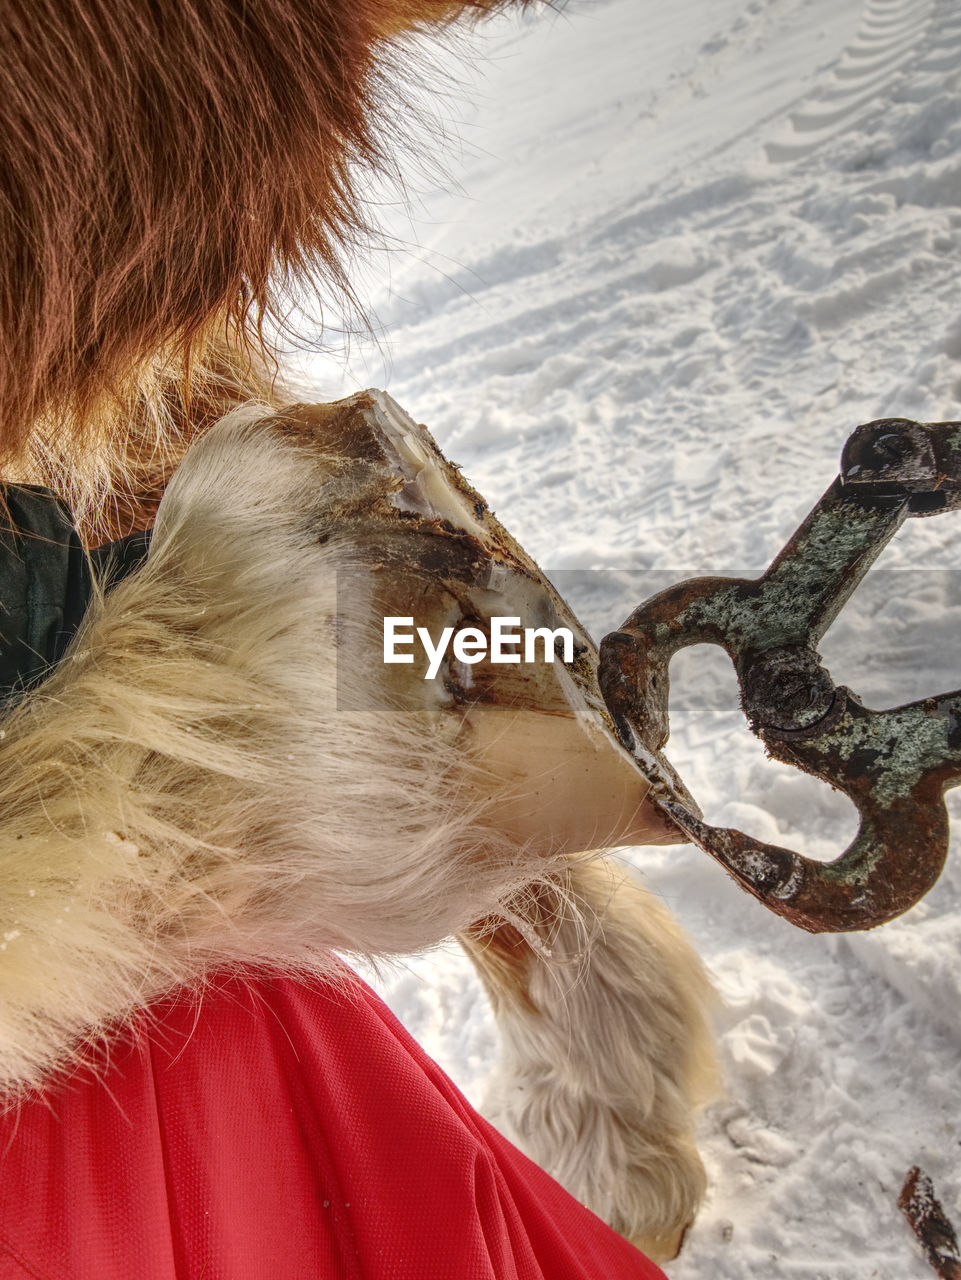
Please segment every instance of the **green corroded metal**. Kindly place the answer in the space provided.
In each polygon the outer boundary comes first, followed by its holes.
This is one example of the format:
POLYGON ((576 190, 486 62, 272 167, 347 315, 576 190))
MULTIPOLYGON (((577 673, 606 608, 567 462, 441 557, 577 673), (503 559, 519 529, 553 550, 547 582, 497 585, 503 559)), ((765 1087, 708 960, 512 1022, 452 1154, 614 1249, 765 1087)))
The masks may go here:
POLYGON ((949 839, 943 790, 961 782, 961 690, 881 712, 867 709, 849 689, 835 686, 816 651, 818 643, 872 563, 906 518, 961 508, 961 423, 919 424, 903 419, 886 419, 860 426, 846 444, 838 477, 769 568, 759 579, 701 578, 682 583, 650 599, 601 643, 599 682, 622 741, 642 766, 658 756, 668 737, 669 661, 677 649, 699 643, 721 644, 735 661, 746 715, 772 756, 821 778, 853 798, 862 820, 853 843, 832 863, 814 862, 793 851, 757 841, 741 832, 706 825, 694 803, 659 773, 650 772, 653 798, 677 826, 719 860, 743 886, 778 913, 811 931, 865 929, 899 915, 928 891, 941 872, 949 839))

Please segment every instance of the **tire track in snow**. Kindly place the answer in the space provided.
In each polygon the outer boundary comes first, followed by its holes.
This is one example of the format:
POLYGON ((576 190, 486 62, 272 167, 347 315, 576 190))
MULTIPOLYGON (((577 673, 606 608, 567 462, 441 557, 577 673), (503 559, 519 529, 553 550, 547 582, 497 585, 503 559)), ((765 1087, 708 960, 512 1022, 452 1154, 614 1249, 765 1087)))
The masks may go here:
POLYGON ((936 27, 932 20, 943 7, 937 0, 867 0, 859 32, 811 98, 791 114, 790 119, 777 136, 764 147, 771 162, 793 161, 802 158, 840 131, 854 129, 866 113, 881 108, 902 73, 926 54, 936 27))

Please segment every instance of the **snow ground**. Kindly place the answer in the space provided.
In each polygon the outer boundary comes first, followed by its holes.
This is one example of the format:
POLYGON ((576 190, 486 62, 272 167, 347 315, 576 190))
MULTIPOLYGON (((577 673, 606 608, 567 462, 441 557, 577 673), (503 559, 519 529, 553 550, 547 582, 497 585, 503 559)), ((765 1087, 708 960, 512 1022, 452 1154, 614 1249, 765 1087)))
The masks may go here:
MULTIPOLYGON (((389 342, 353 352, 349 365, 314 361, 308 375, 326 396, 380 384, 432 431, 599 636, 666 580, 710 570, 731 573, 764 567, 835 474, 841 443, 858 422, 891 414, 930 420, 961 416, 961 306, 961 13, 954 0, 588 0, 497 24, 462 47, 457 65, 468 84, 444 103, 449 178, 420 194, 413 227, 393 212, 392 229, 409 247, 371 265, 368 289, 389 342)), ((931 1275, 896 1208, 898 1190, 912 1163, 929 1171, 948 1211, 961 1219, 961 862, 955 849, 937 889, 903 919, 865 936, 807 937, 766 913, 696 849, 627 849, 622 855, 673 908, 712 969, 725 1001, 719 1029, 727 1096, 706 1114, 701 1132, 711 1194, 670 1275, 676 1280, 791 1278, 919 1280, 931 1275)), ((740 721, 733 675, 720 651, 700 649, 676 661, 670 755, 711 819, 831 858, 854 832, 853 808, 821 784, 769 762, 740 721)), ((961 618, 957 516, 911 524, 825 645, 829 668, 876 706, 960 686, 956 639, 961 618)), ((381 976, 380 988, 407 1024, 476 1103, 497 1048, 492 1020, 468 962, 448 947, 381 976)))

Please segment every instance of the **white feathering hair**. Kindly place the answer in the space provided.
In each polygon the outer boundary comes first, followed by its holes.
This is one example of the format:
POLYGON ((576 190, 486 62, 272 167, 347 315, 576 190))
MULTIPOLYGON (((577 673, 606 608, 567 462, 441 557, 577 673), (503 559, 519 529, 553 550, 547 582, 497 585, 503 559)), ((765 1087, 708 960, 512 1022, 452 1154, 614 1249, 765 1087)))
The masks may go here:
POLYGON ((335 951, 368 955, 409 952, 442 939, 497 909, 551 867, 510 842, 475 804, 465 804, 462 782, 473 766, 453 727, 435 714, 398 704, 386 687, 372 700, 370 664, 335 661, 335 645, 374 643, 372 607, 337 593, 338 574, 362 567, 363 551, 340 531, 327 510, 323 462, 261 426, 272 410, 250 405, 229 415, 192 450, 167 489, 146 566, 97 599, 61 666, 4 719, 0 751, 0 1085, 15 1091, 76 1056, 114 1021, 177 983, 199 983, 213 966, 260 964, 328 973, 335 951))

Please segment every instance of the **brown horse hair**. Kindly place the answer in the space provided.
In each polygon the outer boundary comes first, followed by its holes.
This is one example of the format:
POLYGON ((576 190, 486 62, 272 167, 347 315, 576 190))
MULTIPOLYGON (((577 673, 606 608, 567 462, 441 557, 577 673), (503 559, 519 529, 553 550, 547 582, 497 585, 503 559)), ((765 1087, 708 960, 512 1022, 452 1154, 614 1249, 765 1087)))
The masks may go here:
POLYGON ((344 267, 344 252, 369 230, 357 189, 359 175, 391 165, 407 34, 497 4, 428 0, 11 0, 0 8, 0 438, 0 475, 49 483, 77 506, 94 542, 145 523, 186 443, 227 409, 245 398, 278 399, 273 333, 282 332, 298 295, 327 298, 355 319, 360 313, 344 267))

